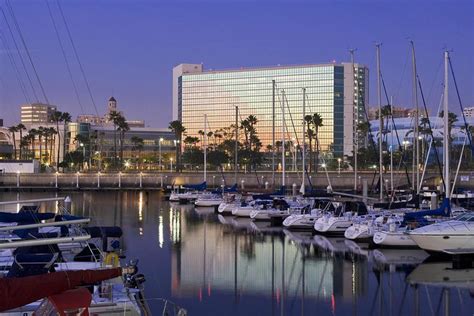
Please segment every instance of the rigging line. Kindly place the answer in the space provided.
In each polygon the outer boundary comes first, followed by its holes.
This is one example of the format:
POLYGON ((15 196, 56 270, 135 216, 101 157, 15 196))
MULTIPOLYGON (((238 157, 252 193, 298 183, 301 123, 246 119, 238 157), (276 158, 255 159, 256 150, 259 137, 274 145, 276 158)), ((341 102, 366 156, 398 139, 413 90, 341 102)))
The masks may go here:
POLYGON ((18 82, 23 95, 24 95, 26 102, 27 103, 31 103, 30 100, 29 96, 27 92, 25 84, 22 79, 19 72, 18 67, 14 59, 6 41, 6 39, 2 31, 0 29, 0 40, 2 43, 7 53, 10 63, 11 64, 13 68, 18 82))
POLYGON ((61 5, 59 0, 56 0, 59 10, 69 38, 72 48, 80 69, 83 78, 89 95, 90 97, 96 113, 99 117, 99 114, 93 95, 84 69, 79 57, 75 44, 73 39, 68 25, 61 5))
MULTIPOLYGON (((392 110, 392 106, 390 103, 384 79, 382 73, 381 75, 381 79, 384 92, 388 105, 390 106, 390 110, 392 110)), ((391 117, 392 123, 395 128, 396 138, 400 149, 401 147, 402 149, 398 133, 394 119, 392 114, 391 117)), ((411 187, 412 186, 410 178, 408 172, 408 167, 406 163, 403 163, 403 164, 405 168, 405 173, 409 187, 411 187)), ((402 151, 402 155, 401 160, 405 161, 406 157, 406 155, 405 157, 406 152, 403 148, 402 151)), ((381 131, 382 126, 380 127, 380 133, 381 131)), ((381 113, 378 114, 381 115, 381 113)))
POLYGON ((9 0, 6 0, 6 5, 9 10, 10 14, 12 18, 17 31, 20 37, 20 39, 24 47, 29 61, 32 67, 34 73, 39 85, 44 98, 47 104, 50 104, 49 99, 48 99, 41 81, 38 73, 35 66, 28 48, 18 23, 15 15, 13 9, 9 0))
POLYGON ((430 120, 428 114, 428 110, 427 108, 423 90, 422 88, 421 81, 418 75, 417 74, 418 83, 420 90, 420 94, 425 112, 425 114, 428 119, 427 121, 428 125, 428 131, 431 137, 434 144, 435 155, 440 174, 443 185, 444 191, 443 189, 444 193, 446 188, 445 185, 445 181, 443 173, 443 168, 440 161, 439 156, 438 150, 436 145, 430 120))
POLYGON ((404 65, 400 79, 400 80, 397 87, 396 92, 394 96, 394 99, 398 99, 398 98, 401 88, 403 81, 404 83, 403 78, 405 74, 409 58, 410 52, 410 48, 408 48, 406 57, 404 65))
POLYGON ((464 125, 467 135, 471 149, 471 152, 474 152, 474 148, 472 142, 472 136, 470 132, 469 131, 469 125, 467 122, 466 117, 464 113, 464 108, 462 102, 455 75, 453 67, 451 60, 451 59, 448 55, 448 59, 453 80, 454 83, 457 96, 461 111, 462 117, 463 117, 464 125))
POLYGON ((47 6, 50 18, 52 22, 55 32, 57 38, 59 43, 63 57, 64 58, 69 77, 73 86, 73 89, 75 93, 76 98, 83 114, 84 112, 85 114, 83 106, 80 99, 77 87, 73 78, 72 72, 68 60, 58 29, 50 6, 48 0, 44 0, 47 6))
POLYGON ((1 6, 0 9, 7 25, 7 27, 11 36, 17 53, 21 62, 22 66, 23 69, 26 75, 36 102, 39 102, 39 99, 28 71, 24 61, 23 57, 20 52, 17 41, 16 41, 11 27, 9 22, 8 21, 6 14, 3 8, 1 6))

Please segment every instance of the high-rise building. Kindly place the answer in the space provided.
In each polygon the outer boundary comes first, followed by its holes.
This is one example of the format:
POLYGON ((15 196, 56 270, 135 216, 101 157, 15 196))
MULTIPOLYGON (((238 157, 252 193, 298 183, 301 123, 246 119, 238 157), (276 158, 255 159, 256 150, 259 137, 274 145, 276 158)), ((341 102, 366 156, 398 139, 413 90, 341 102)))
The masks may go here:
POLYGON ((282 104, 284 104, 286 127, 286 140, 301 141, 303 113, 303 88, 306 88, 306 115, 319 113, 323 119, 323 126, 319 128, 319 138, 321 150, 332 153, 337 156, 352 155, 357 123, 365 120, 365 107, 368 102, 368 68, 359 64, 344 63, 340 64, 325 64, 267 67, 232 70, 204 71, 202 64, 180 64, 173 69, 173 119, 182 121, 188 135, 200 137, 197 131, 204 130, 204 115, 207 114, 207 125, 210 132, 228 127, 235 122, 235 107, 238 106, 240 120, 250 115, 255 115, 258 119, 257 132, 264 148, 273 143, 273 120, 275 124, 275 143, 282 140, 282 104))
POLYGON ((29 104, 21 105, 21 123, 26 124, 44 124, 51 123, 53 114, 58 108, 54 105, 45 104, 39 103, 33 103, 29 104))

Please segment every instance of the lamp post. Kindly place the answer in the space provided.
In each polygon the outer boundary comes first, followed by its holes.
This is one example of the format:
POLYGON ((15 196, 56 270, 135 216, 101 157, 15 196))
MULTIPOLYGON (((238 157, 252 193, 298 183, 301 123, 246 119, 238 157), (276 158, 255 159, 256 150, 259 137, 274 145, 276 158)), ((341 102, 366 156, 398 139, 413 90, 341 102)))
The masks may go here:
POLYGON ((163 140, 163 138, 160 138, 159 141, 159 168, 161 172, 162 169, 162 153, 161 144, 163 140))
POLYGON ((170 161, 170 173, 173 172, 173 159, 171 156, 170 161))
POLYGON ((340 176, 341 168, 341 163, 342 159, 340 158, 337 159, 338 163, 338 173, 340 176))
POLYGON ((84 143, 80 143, 80 146, 82 149, 83 156, 82 167, 84 171, 85 157, 85 147, 84 143))

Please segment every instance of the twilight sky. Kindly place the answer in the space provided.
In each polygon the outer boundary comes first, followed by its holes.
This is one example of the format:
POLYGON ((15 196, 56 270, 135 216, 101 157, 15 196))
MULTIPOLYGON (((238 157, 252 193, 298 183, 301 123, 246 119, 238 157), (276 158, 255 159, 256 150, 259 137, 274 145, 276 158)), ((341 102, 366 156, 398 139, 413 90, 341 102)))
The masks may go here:
MULTIPOLYGON (((452 59, 464 106, 474 106, 474 0, 420 0, 270 1, 246 0, 195 1, 87 0, 59 0, 61 4, 90 85, 99 113, 105 113, 107 99, 113 94, 128 119, 144 119, 147 126, 166 127, 171 118, 172 88, 172 67, 180 63, 204 63, 204 67, 215 69, 310 63, 340 62, 349 60, 348 48, 357 48, 356 61, 368 65, 371 71, 370 104, 376 104, 375 67, 375 42, 382 42, 382 71, 389 93, 394 99, 394 103, 411 107, 411 67, 408 38, 415 40, 419 72, 428 101, 434 109, 439 101, 443 77, 442 56, 444 46, 452 49, 452 59)), ((76 61, 57 7, 56 0, 49 0, 72 70, 73 78, 78 86, 82 109, 76 98, 46 4, 44 0, 10 0, 49 101, 74 115, 95 112, 76 61)), ((5 126, 19 122, 19 107, 25 100, 4 46, 0 41, 0 118, 5 118, 5 126)), ((6 23, 0 11, 0 36, 6 37, 10 48, 14 48, 6 23)), ((453 87, 450 96, 452 111, 460 112, 453 87)), ((39 95, 40 90, 28 63, 28 69, 39 95)), ((9 17, 5 0, 0 0, 0 5, 9 17)), ((18 65, 21 65, 16 51, 12 51, 18 65)), ((26 83, 26 76, 22 71, 21 76, 26 83)))

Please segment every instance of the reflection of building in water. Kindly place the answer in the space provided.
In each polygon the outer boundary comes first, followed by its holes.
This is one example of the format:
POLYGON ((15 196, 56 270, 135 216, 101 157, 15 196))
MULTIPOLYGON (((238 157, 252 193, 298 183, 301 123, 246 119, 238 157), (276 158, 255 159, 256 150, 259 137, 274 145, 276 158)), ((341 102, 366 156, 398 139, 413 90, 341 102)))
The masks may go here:
POLYGON ((352 299, 352 293, 361 294, 360 291, 366 291, 367 273, 367 262, 358 265, 340 258, 336 260, 323 255, 308 257, 308 251, 296 246, 285 236, 267 236, 231 233, 229 227, 209 222, 198 221, 188 218, 182 212, 179 226, 176 222, 177 215, 173 212, 170 235, 172 239, 180 238, 180 242, 176 242, 172 254, 172 296, 192 296, 211 295, 214 290, 235 292, 236 296, 242 294, 250 294, 271 295, 278 300, 283 295, 291 297, 308 297, 328 299, 333 295, 347 299, 352 299), (174 230, 179 229, 179 236, 174 230))

